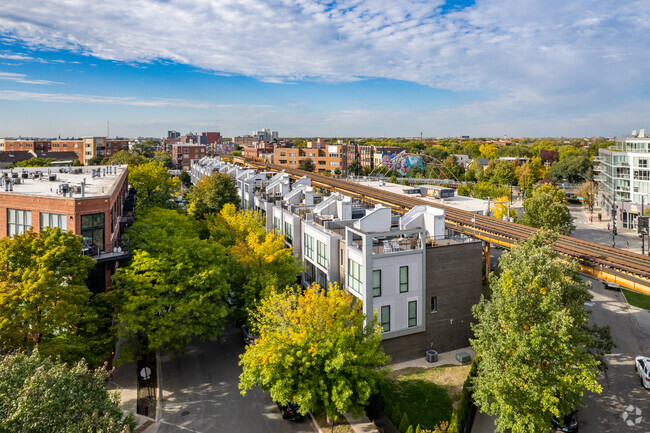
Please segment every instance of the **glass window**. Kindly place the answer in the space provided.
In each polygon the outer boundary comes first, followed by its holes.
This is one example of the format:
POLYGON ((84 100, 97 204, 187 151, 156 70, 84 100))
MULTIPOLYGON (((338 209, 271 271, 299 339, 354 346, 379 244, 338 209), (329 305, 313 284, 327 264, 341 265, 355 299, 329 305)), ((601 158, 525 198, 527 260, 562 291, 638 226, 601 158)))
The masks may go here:
POLYGON ((304 252, 305 256, 311 259, 313 259, 314 252, 313 249, 313 237, 305 233, 304 238, 304 252))
POLYGON ((48 227, 57 227, 62 230, 67 231, 67 217, 66 215, 43 212, 40 212, 40 229, 43 230, 48 227))
POLYGON ((377 297, 381 296, 381 270, 373 270, 373 297, 377 297))
POLYGON ((413 327, 417 326, 417 301, 412 301, 408 302, 408 327, 413 327))
POLYGON ((431 312, 437 312, 437 298, 438 297, 435 296, 431 297, 431 312))
POLYGON ((327 252, 327 245, 321 241, 317 241, 317 263, 322 266, 325 267, 329 266, 328 265, 327 252))
POLYGON ((401 266, 400 269, 400 293, 408 292, 408 266, 401 266))
POLYGON ((89 245, 95 245, 103 249, 104 247, 104 213, 95 213, 97 214, 81 215, 81 233, 84 244, 89 245))
POLYGON ((279 218, 278 217, 274 217, 274 230, 276 233, 280 233, 281 227, 281 223, 279 218))
POLYGON ((348 258, 348 287, 356 292, 361 293, 362 283, 363 283, 362 276, 362 266, 354 261, 348 258))
POLYGON ((382 306, 381 309, 381 325, 383 332, 389 332, 390 330, 390 306, 386 305, 388 306, 382 306))
POLYGON ((290 223, 286 222, 284 224, 284 229, 285 237, 286 241, 290 244, 292 244, 292 226, 290 223))
POLYGON ((31 211, 11 209, 7 209, 7 219, 8 223, 7 232, 9 236, 16 235, 20 235, 32 227, 31 216, 31 211))

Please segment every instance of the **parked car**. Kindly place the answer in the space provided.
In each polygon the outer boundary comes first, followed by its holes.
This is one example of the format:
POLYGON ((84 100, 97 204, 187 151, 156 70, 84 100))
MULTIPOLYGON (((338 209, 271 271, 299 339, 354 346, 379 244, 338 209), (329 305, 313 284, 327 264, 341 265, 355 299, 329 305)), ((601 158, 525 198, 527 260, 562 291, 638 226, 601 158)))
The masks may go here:
POLYGON ((276 402, 282 413, 282 418, 292 421, 299 421, 304 419, 304 416, 300 412, 300 406, 295 403, 290 403, 287 405, 283 405, 278 402, 276 402))
POLYGON ((620 285, 606 281, 603 281, 604 288, 610 290, 619 291, 621 290, 620 285))
POLYGON ((635 359, 635 370, 639 373, 641 383, 646 389, 650 389, 650 357, 637 356, 635 359))
POLYGON ((573 410, 571 413, 565 416, 560 420, 555 417, 552 421, 554 431, 573 433, 578 432, 577 410, 573 410))
POLYGON ((249 328, 245 324, 241 326, 241 333, 243 338, 246 345, 250 345, 253 344, 258 337, 252 334, 251 333, 249 328))

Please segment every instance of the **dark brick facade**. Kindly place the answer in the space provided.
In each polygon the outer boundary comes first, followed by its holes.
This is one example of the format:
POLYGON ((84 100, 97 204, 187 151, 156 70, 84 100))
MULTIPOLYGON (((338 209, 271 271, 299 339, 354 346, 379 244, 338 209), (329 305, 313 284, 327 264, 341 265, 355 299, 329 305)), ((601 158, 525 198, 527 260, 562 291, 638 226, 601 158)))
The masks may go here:
POLYGON ((427 247, 426 254, 426 331, 383 341, 382 345, 386 353, 396 362, 424 357, 425 351, 432 348, 440 353, 469 346, 469 339, 472 335, 470 325, 473 320, 471 307, 479 302, 482 288, 482 242, 467 243, 427 247), (437 312, 431 312, 431 297, 437 298, 437 312))

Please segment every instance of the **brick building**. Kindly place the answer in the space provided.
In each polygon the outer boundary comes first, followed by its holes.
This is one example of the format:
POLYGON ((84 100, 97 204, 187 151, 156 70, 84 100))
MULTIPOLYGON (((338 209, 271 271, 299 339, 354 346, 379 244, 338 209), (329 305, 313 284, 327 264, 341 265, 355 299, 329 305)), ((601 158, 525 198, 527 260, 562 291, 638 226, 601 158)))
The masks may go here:
POLYGON ((72 152, 76 153, 79 161, 83 164, 88 164, 91 158, 96 157, 104 158, 109 157, 121 150, 128 150, 128 140, 124 139, 109 139, 105 137, 85 137, 78 139, 74 138, 62 139, 22 139, 0 138, 0 151, 24 151, 45 152, 72 152))
POLYGON ((342 144, 330 144, 325 140, 320 140, 307 143, 307 147, 295 148, 273 148, 273 162, 277 164, 284 165, 293 168, 297 168, 303 160, 310 159, 315 163, 315 171, 319 173, 327 170, 333 172, 338 169, 344 174, 346 173, 348 164, 348 145, 342 144))
POLYGON ((128 166, 89 166, 76 168, 59 168, 33 167, 8 170, 0 170, 0 237, 22 234, 31 227, 36 233, 47 227, 58 227, 82 236, 84 252, 95 260, 97 264, 89 278, 89 288, 94 292, 102 291, 111 285, 111 277, 117 268, 117 261, 129 256, 128 246, 122 242, 122 235, 127 225, 131 223, 134 199, 128 196, 128 166))
POLYGON ((189 171, 191 167, 192 162, 197 161, 207 155, 207 146, 198 144, 172 143, 171 145, 172 149, 171 151, 173 163, 178 167, 176 168, 189 171))

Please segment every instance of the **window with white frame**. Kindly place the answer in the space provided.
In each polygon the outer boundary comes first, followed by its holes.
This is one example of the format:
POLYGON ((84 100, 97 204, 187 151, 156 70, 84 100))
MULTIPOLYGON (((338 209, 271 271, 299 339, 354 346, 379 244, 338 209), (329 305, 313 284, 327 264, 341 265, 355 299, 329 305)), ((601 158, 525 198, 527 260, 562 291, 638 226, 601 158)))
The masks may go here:
POLYGON ((327 268, 328 264, 327 253, 327 245, 321 241, 317 241, 317 263, 322 266, 326 268, 327 268))
POLYGON ((281 229, 281 225, 280 218, 274 216, 274 230, 276 233, 280 233, 281 229))
POLYGON ((31 211, 11 209, 7 209, 7 232, 8 236, 24 234, 23 233, 32 227, 31 211))
POLYGON ((64 231, 67 231, 67 216, 62 214, 49 213, 45 212, 40 212, 40 229, 43 230, 48 227, 57 227, 64 231))
POLYGON ((408 292, 408 266, 401 266, 400 269, 400 293, 403 293, 408 292))
POLYGON ((356 291, 357 293, 361 293, 362 285, 363 281, 362 276, 362 266, 358 263, 351 259, 348 259, 348 287, 352 290, 356 291))
POLYGON ((311 259, 313 259, 314 254, 313 237, 305 233, 304 236, 304 252, 305 256, 311 259))

